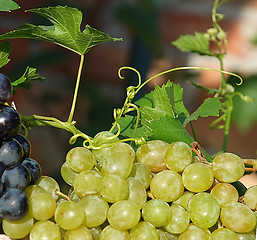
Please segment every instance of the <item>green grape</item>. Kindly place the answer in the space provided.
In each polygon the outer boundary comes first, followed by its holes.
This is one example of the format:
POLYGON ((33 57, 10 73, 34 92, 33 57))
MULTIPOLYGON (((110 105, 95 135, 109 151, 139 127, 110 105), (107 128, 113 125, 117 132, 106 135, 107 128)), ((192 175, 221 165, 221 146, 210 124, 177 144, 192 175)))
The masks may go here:
POLYGON ((66 230, 72 230, 77 228, 80 227, 84 220, 85 215, 83 209, 78 203, 70 201, 65 201, 67 202, 63 202, 57 206, 54 216, 54 218, 59 227, 60 227, 66 230))
POLYGON ((74 189, 77 195, 81 198, 82 198, 87 195, 94 194, 98 194, 100 190, 102 179, 102 178, 101 174, 94 170, 87 170, 77 174, 79 175, 75 178, 74 185, 74 189))
POLYGON ((237 234, 239 238, 239 240, 256 240, 256 235, 255 230, 252 230, 252 231, 245 233, 237 233, 237 234))
POLYGON ((187 230, 180 234, 179 239, 180 240, 209 240, 211 235, 210 231, 208 229, 204 229, 196 226, 194 224, 190 224, 190 225, 187 229, 187 230))
POLYGON ((109 148, 109 154, 112 154, 118 152, 122 152, 125 154, 123 155, 128 155, 130 156, 132 161, 136 160, 135 159, 135 152, 133 148, 132 148, 130 144, 122 142, 118 142, 114 144, 109 148))
POLYGON ((167 232, 174 234, 179 234, 185 231, 188 227, 190 222, 189 215, 185 209, 181 206, 173 203, 170 208, 171 208, 171 210, 172 216, 169 222, 164 227, 167 232))
POLYGON ((32 228, 29 236, 29 240, 40 240, 38 239, 45 240, 61 240, 61 233, 59 227, 54 223, 48 220, 43 220, 45 221, 40 221, 36 222, 34 226, 32 228))
POLYGON ((56 191, 60 191, 60 187, 58 183, 52 178, 48 176, 41 176, 41 177, 37 183, 37 185, 43 188, 49 193, 50 193, 55 200, 57 200, 59 196, 59 195, 56 194, 56 191))
POLYGON ((167 232, 162 231, 164 230, 158 229, 157 230, 159 236, 159 240, 169 240, 169 238, 167 234, 165 233, 167 232))
POLYGON ((125 179, 128 177, 132 169, 133 164, 133 160, 132 160, 130 155, 129 154, 125 154, 122 152, 116 152, 112 154, 108 154, 110 155, 104 159, 101 170, 103 177, 111 174, 115 174, 125 179))
POLYGON ((193 163, 187 166, 183 172, 182 175, 182 180, 184 185, 186 189, 192 192, 198 193, 199 192, 203 192, 209 189, 212 185, 214 181, 214 177, 211 168, 207 165, 203 163, 199 162, 200 163, 193 163))
POLYGON ((12 221, 10 221, 3 219, 2 226, 4 233, 8 236, 13 239, 19 239, 23 238, 29 234, 33 226, 34 222, 33 218, 29 213, 25 215, 25 216, 18 220, 12 221))
POLYGON ((137 162, 133 164, 131 172, 129 176, 129 177, 133 177, 135 178, 143 184, 146 190, 149 186, 152 178, 152 174, 150 169, 145 165, 137 162))
POLYGON ((184 190, 184 186, 183 185, 181 176, 177 173, 171 170, 163 170, 155 175, 152 179, 150 184, 150 188, 151 192, 155 198, 165 200, 163 201, 169 202, 174 201, 179 198, 182 194, 184 190))
POLYGON ((54 215, 56 208, 56 202, 52 196, 48 193, 39 193, 32 198, 31 198, 29 202, 32 216, 37 220, 45 220, 49 219, 54 215))
POLYGON ((238 156, 232 153, 221 153, 215 157, 212 162, 212 168, 213 174, 216 179, 221 182, 225 182, 230 183, 235 182, 240 179, 243 175, 245 171, 245 167, 243 162, 241 158, 238 156))
POLYGON ((26 196, 28 199, 28 200, 39 193, 46 193, 46 190, 43 188, 37 185, 29 185, 29 186, 25 188, 24 192, 26 196))
POLYGON ((167 168, 164 162, 166 148, 170 145, 168 143, 161 140, 151 140, 153 141, 148 141, 146 144, 140 145, 136 152, 136 160, 141 163, 144 164, 149 167, 149 169, 153 172, 159 172, 163 170, 168 169, 167 168))
POLYGON ((66 161, 69 167, 74 171, 79 173, 86 170, 91 170, 94 166, 96 162, 93 154, 90 150, 84 147, 74 147, 76 148, 72 148, 67 154, 66 157, 66 161))
POLYGON ((100 193, 101 195, 107 202, 111 203, 118 202, 116 201, 127 199, 129 195, 129 186, 127 181, 117 175, 110 174, 112 175, 105 176, 102 181, 102 184, 100 189, 100 193))
POLYGON ((83 225, 90 228, 99 226, 103 223, 104 223, 107 218, 107 213, 109 209, 109 205, 108 204, 105 200, 100 197, 96 195, 88 195, 79 201, 79 204, 83 209, 86 217, 84 219, 83 225))
POLYGON ((129 200, 137 204, 140 209, 141 209, 147 200, 147 194, 145 189, 142 183, 137 180, 136 178, 130 177, 125 180, 128 182, 129 188, 129 193, 128 200, 129 200))
POLYGON ((220 212, 220 208, 219 204, 215 198, 215 197, 208 193, 204 192, 203 193, 199 193, 194 195, 190 200, 188 206, 188 210, 189 216, 192 222, 197 226, 203 228, 209 228, 211 227, 218 221, 220 212))
POLYGON ((68 230, 65 235, 64 240, 93 240, 93 239, 92 235, 90 231, 87 227, 83 226, 80 227, 73 230, 68 230))
POLYGON ((168 224, 171 219, 172 215, 171 209, 169 205, 163 200, 159 199, 153 199, 151 200, 146 202, 146 203, 142 209, 142 216, 144 220, 145 221, 149 222, 155 226, 156 227, 160 227, 165 225, 168 224))
POLYGON ((148 222, 143 221, 141 222, 140 222, 130 230, 130 239, 133 240, 153 240, 159 240, 159 235, 157 230, 152 224, 148 222))
POLYGON ((167 149, 166 152, 164 161, 166 165, 169 169, 174 171, 177 172, 182 172, 187 166, 193 162, 192 153, 192 152, 189 146, 184 142, 177 141, 170 144, 167 149))
POLYGON ((176 200, 172 202, 180 205, 185 209, 187 210, 189 201, 195 193, 188 191, 184 191, 183 194, 176 200))
POLYGON ((253 211, 245 205, 241 203, 237 202, 232 202, 234 203, 229 203, 224 206, 221 210, 220 219, 224 226, 235 232, 240 233, 245 233, 250 231, 253 230, 256 225, 256 217, 253 211))
POLYGON ((94 136, 93 140, 95 147, 103 147, 99 149, 93 149, 92 152, 99 163, 101 163, 106 156, 107 156, 109 151, 110 145, 115 143, 115 142, 119 141, 118 137, 117 137, 112 133, 108 131, 104 131, 100 132, 94 136))
POLYGON ((120 200, 122 201, 115 202, 110 208, 108 212, 108 221, 112 227, 113 227, 120 230, 125 230, 129 229, 133 227, 139 222, 141 215, 139 207, 134 203, 128 200, 120 200))
POLYGON ((73 201, 75 202, 79 202, 80 201, 80 197, 76 194, 75 190, 71 187, 68 193, 68 197, 73 201))
POLYGON ((61 168, 61 174, 63 179, 68 185, 73 186, 74 184, 75 179, 78 174, 79 173, 77 173, 70 168, 67 162, 64 162, 61 168))
POLYGON ((220 205, 221 208, 225 206, 227 203, 236 202, 238 201, 239 197, 238 191, 237 191, 235 187, 228 183, 219 183, 213 187, 210 193, 214 196, 220 205))
POLYGON ((229 229, 225 228, 219 228, 217 229, 211 233, 211 237, 210 240, 239 240, 239 238, 235 232, 234 232, 229 229))
POLYGON ((102 231, 102 228, 99 226, 92 228, 89 229, 93 238, 93 240, 99 240, 100 239, 100 235, 102 231))
POLYGON ((127 230, 119 230, 115 228, 110 225, 109 225, 105 227, 100 234, 100 236, 99 240, 130 240, 130 238, 129 234, 127 230))
POLYGON ((255 186, 252 186, 246 190, 244 197, 244 203, 253 210, 256 210, 257 208, 257 185, 253 185, 255 186))

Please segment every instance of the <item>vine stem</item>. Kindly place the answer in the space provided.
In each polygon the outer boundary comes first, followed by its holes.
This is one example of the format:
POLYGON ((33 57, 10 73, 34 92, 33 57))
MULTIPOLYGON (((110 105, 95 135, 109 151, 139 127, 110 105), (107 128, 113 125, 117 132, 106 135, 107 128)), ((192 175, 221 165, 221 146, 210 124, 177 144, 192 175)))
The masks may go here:
POLYGON ((74 92, 72 104, 69 116, 67 122, 70 123, 72 122, 74 114, 77 98, 78 94, 79 86, 81 78, 81 76, 84 60, 84 54, 82 54, 80 60, 80 61, 77 77, 76 84, 74 92))

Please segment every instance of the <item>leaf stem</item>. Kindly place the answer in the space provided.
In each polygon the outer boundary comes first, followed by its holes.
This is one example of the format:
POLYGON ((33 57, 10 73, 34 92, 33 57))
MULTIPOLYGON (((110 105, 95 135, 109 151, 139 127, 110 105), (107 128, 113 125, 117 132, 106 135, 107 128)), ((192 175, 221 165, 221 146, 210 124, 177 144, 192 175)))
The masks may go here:
POLYGON ((77 98, 81 76, 84 60, 84 54, 82 54, 80 60, 80 61, 77 77, 76 84, 74 92, 72 104, 69 116, 67 122, 70 123, 72 122, 74 114, 77 98))

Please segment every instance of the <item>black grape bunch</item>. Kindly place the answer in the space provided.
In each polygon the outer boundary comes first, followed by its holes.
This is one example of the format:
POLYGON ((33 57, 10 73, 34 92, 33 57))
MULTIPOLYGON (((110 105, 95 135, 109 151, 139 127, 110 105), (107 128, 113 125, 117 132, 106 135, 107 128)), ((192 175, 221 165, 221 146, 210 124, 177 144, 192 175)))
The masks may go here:
POLYGON ((0 218, 8 220, 17 220, 23 217, 28 211, 29 207, 28 200, 23 190, 28 186, 37 182, 41 176, 41 167, 34 159, 30 158, 31 150, 31 145, 27 138, 20 134, 21 124, 21 118, 16 109, 7 103, 12 96, 13 88, 9 78, 3 74, 0 73, 0 218))

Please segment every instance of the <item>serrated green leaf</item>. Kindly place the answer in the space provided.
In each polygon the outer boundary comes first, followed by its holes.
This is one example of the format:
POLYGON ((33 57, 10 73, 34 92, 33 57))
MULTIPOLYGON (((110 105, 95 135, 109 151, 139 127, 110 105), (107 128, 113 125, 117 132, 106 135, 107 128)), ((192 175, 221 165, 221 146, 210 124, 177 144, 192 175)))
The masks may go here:
POLYGON ((205 87, 201 85, 196 82, 189 81, 189 83, 195 86, 195 87, 200 89, 201 90, 208 92, 208 94, 212 94, 217 93, 220 91, 218 89, 210 88, 205 87))
POLYGON ((183 124, 185 127, 187 123, 193 120, 199 119, 197 118, 200 117, 217 116, 219 115, 219 111, 221 108, 222 102, 221 104, 220 99, 219 97, 216 97, 212 98, 208 98, 202 103, 198 109, 186 118, 183 124))
POLYGON ((0 11, 6 11, 10 12, 11 10, 15 10, 20 8, 20 6, 15 2, 11 0, 0 0, 0 11))
MULTIPOLYGON (((132 137, 134 133, 135 126, 136 120, 136 116, 128 115, 124 116, 126 117, 121 117, 119 121, 120 126, 122 130, 121 131, 121 135, 124 137, 132 137)), ((136 133, 134 137, 139 138, 143 135, 144 129, 141 124, 137 127, 136 133)))
POLYGON ((216 55, 209 49, 209 40, 201 33, 195 32, 195 35, 184 35, 180 36, 177 40, 173 41, 172 44, 182 51, 185 52, 195 52, 201 55, 205 55, 212 56, 216 55))
POLYGON ((5 34, 0 36, 0 40, 6 39, 19 38, 25 38, 34 39, 52 42, 77 53, 81 55, 86 53, 93 47, 101 43, 109 41, 120 41, 120 38, 113 38, 109 36, 109 35, 91 27, 87 24, 85 28, 81 33, 82 12, 77 9, 66 6, 54 6, 56 7, 51 7, 32 9, 28 11, 35 13, 44 17, 52 22, 54 24, 51 26, 36 26, 32 24, 28 24, 26 23, 22 25, 17 29, 5 34))
POLYGON ((45 78, 36 73, 36 68, 33 68, 28 66, 25 71, 22 77, 21 77, 13 82, 12 83, 13 87, 15 88, 20 87, 18 88, 23 88, 27 89, 30 88, 32 80, 33 81, 41 81, 41 82, 45 80, 45 78))
POLYGON ((10 60, 8 57, 11 51, 11 47, 10 42, 0 42, 0 68, 6 65, 10 60))

